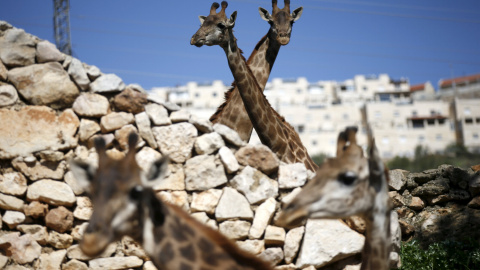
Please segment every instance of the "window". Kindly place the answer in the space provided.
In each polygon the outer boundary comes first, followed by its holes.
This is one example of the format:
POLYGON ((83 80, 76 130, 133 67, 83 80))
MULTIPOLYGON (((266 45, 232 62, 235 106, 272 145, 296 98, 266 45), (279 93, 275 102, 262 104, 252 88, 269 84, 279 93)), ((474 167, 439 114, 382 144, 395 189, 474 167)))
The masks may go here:
POLYGON ((466 107, 464 110, 464 114, 467 115, 471 115, 471 111, 469 107, 466 107))
POLYGON ((348 120, 349 118, 349 116, 346 112, 344 115, 343 113, 343 118, 344 120, 348 120))
POLYGON ((474 140, 478 140, 479 138, 479 134, 477 133, 473 133, 473 138, 474 140))
POLYGON ((296 90, 297 94, 302 94, 302 89, 298 89, 296 90))
POLYGON ((200 97, 200 93, 196 92, 198 93, 196 93, 193 95, 197 98, 200 97))
POLYGON ((299 125, 298 128, 298 133, 303 133, 305 130, 305 126, 303 125, 299 125))
POLYGON ((397 110, 396 109, 393 113, 394 117, 399 117, 400 116, 400 112, 397 110))
POLYGON ((212 95, 213 97, 217 97, 217 92, 213 92, 212 95))
POLYGON ((433 116, 437 115, 437 114, 436 110, 432 110, 434 109, 430 110, 430 114, 433 116))
POLYGON ((434 125, 435 125, 435 119, 429 119, 428 118, 427 123, 429 126, 434 125))
POLYGON ((476 123, 479 124, 480 124, 480 117, 478 118, 476 118, 476 123))
POLYGON ((425 140, 425 136, 424 135, 420 135, 418 138, 419 142, 423 142, 425 140))
POLYGON ((368 88, 365 86, 362 87, 363 91, 368 91, 368 88))
POLYGON ((443 140, 442 139, 442 134, 437 134, 436 136, 436 140, 439 141, 443 140))
POLYGON ((325 114, 324 117, 325 120, 330 120, 330 115, 329 114, 325 114))
POLYGON ((412 120, 412 127, 415 128, 424 128, 424 121, 422 120, 412 120))
POLYGON ((439 125, 444 125, 446 123, 446 119, 439 119, 438 121, 439 125))
POLYGON ((465 118, 465 124, 473 124, 473 118, 465 118))
POLYGON ((313 146, 316 146, 317 145, 317 141, 315 140, 313 140, 312 143, 313 146))
POLYGON ((380 111, 376 111, 374 112, 375 118, 381 118, 381 112, 380 111))
POLYGON ((383 137, 382 140, 382 144, 389 144, 389 138, 385 137, 383 137))
POLYGON ((413 110, 412 112, 412 116, 417 116, 418 114, 416 110, 413 110))

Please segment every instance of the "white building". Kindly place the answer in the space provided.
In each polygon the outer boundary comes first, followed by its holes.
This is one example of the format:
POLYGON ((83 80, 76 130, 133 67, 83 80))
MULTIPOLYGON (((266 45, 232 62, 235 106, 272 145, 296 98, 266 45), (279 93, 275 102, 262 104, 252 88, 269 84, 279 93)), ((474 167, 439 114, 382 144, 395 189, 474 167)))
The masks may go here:
POLYGON ((480 99, 455 99, 455 112, 457 121, 459 128, 459 140, 466 147, 471 151, 480 152, 480 99))
MULTIPOLYGON (((454 112, 449 102, 439 100, 431 83, 410 86, 407 79, 393 80, 386 73, 375 76, 358 75, 351 79, 339 82, 331 81, 308 82, 305 77, 292 80, 275 78, 266 85, 264 93, 270 103, 298 132, 305 146, 311 155, 323 153, 331 156, 335 155, 337 137, 339 132, 352 125, 359 127, 358 140, 360 145, 366 147, 367 143, 366 124, 370 125, 378 146, 384 158, 391 158, 397 155, 412 157, 416 146, 422 145, 434 152, 442 151, 459 137, 455 132, 454 112)), ((200 84, 192 82, 184 86, 156 88, 152 91, 198 115, 208 119, 224 101, 224 94, 230 87, 217 80, 210 84, 200 84)), ((480 108, 480 100, 462 101, 456 108, 456 113, 461 121, 460 127, 468 127, 463 133, 462 141, 470 148, 478 148, 478 131, 480 115, 476 108, 480 108), (471 116, 464 114, 470 110, 471 116)), ((468 84, 456 79, 457 87, 465 85, 470 89, 480 83, 471 77, 468 84)), ((254 131, 251 142, 260 143, 254 131)), ((440 85, 445 86, 449 83, 445 81, 440 85)))
POLYGON ((442 100, 453 101, 454 98, 457 97, 465 99, 466 98, 480 98, 480 74, 471 75, 442 80, 439 81, 439 94, 442 100))

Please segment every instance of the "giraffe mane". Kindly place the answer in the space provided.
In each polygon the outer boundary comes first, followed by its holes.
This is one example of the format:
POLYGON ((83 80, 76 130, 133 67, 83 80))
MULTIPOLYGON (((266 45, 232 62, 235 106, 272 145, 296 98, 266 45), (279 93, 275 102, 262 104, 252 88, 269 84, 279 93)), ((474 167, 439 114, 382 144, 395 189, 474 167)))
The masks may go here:
POLYGON ((195 219, 178 206, 170 203, 164 203, 179 216, 184 220, 194 226, 201 229, 210 240, 219 246, 227 253, 240 265, 250 267, 254 269, 271 270, 272 268, 268 263, 264 261, 252 254, 242 250, 231 240, 219 232, 201 223, 195 219))

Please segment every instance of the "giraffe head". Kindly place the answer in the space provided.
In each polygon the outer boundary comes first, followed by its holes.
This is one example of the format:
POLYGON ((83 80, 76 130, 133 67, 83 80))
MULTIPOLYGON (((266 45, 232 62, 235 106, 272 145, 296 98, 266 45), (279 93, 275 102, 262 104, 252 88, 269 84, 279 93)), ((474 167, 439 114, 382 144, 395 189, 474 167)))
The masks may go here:
POLYGON ((284 0, 284 8, 280 9, 277 5, 277 0, 272 0, 272 15, 265 9, 260 7, 259 10, 261 18, 266 21, 271 25, 271 31, 275 36, 277 41, 282 45, 286 45, 289 43, 292 30, 293 23, 298 20, 301 16, 303 11, 303 6, 296 9, 290 14, 290 0, 284 0))
POLYGON ((284 206, 282 213, 278 220, 278 224, 287 227, 295 227, 308 218, 342 218, 363 213, 370 210, 373 205, 373 196, 366 196, 371 192, 376 192, 370 189, 370 179, 369 160, 364 157, 362 148, 356 142, 357 127, 350 127, 339 134, 337 145, 337 158, 328 159, 317 171, 316 175, 291 202, 284 206))
POLYGON ((217 13, 216 11, 220 5, 216 2, 213 3, 211 7, 210 14, 207 16, 199 16, 200 21, 201 25, 200 29, 195 33, 191 39, 191 45, 196 45, 194 46, 200 47, 204 45, 211 46, 215 45, 219 45, 223 47, 228 42, 230 37, 228 31, 234 27, 237 14, 236 10, 231 14, 230 18, 227 18, 225 11, 228 5, 226 1, 221 2, 221 11, 217 13))
MULTIPOLYGON (((162 180, 167 168, 168 162, 165 157, 153 163, 148 174, 144 175, 135 159, 135 147, 138 136, 133 132, 129 137, 129 151, 122 160, 113 160, 107 156, 105 142, 102 138, 95 140, 95 146, 99 159, 98 169, 94 166, 76 161, 70 162, 70 167, 77 181, 86 188, 91 198, 94 208, 89 224, 80 243, 80 247, 85 254, 95 256, 99 254, 112 242, 120 240, 123 236, 128 235, 138 241, 141 237, 141 232, 135 230, 145 218, 145 209, 152 206, 148 204, 159 202, 151 197, 155 196, 152 187, 162 180)), ((154 213, 149 213, 149 218, 155 222, 162 221, 161 206, 155 204, 154 208, 159 210, 154 213)))

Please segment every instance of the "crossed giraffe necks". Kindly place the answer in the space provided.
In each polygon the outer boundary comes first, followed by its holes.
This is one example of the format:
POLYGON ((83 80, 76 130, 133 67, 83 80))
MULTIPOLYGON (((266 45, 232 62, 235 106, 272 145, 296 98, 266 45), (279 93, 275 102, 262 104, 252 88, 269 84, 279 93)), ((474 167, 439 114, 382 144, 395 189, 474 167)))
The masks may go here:
POLYGON ((281 160, 288 163, 303 162, 309 170, 315 171, 318 167, 310 158, 298 135, 292 127, 273 109, 264 95, 252 72, 249 68, 237 45, 232 29, 229 29, 229 41, 222 46, 226 54, 229 66, 236 82, 238 89, 253 127, 255 128, 263 144, 267 145, 281 160))
MULTIPOLYGON (((246 110, 241 96, 240 95, 236 81, 232 84, 232 88, 225 94, 225 101, 209 119, 214 123, 220 123, 228 126, 233 129, 238 133, 242 140, 247 141, 250 139, 253 128, 253 126, 246 110)), ((266 36, 261 39, 255 47, 247 62, 248 67, 251 69, 260 89, 264 89, 267 82, 274 63, 279 52, 281 46, 272 35, 272 30, 269 30, 266 36)))

